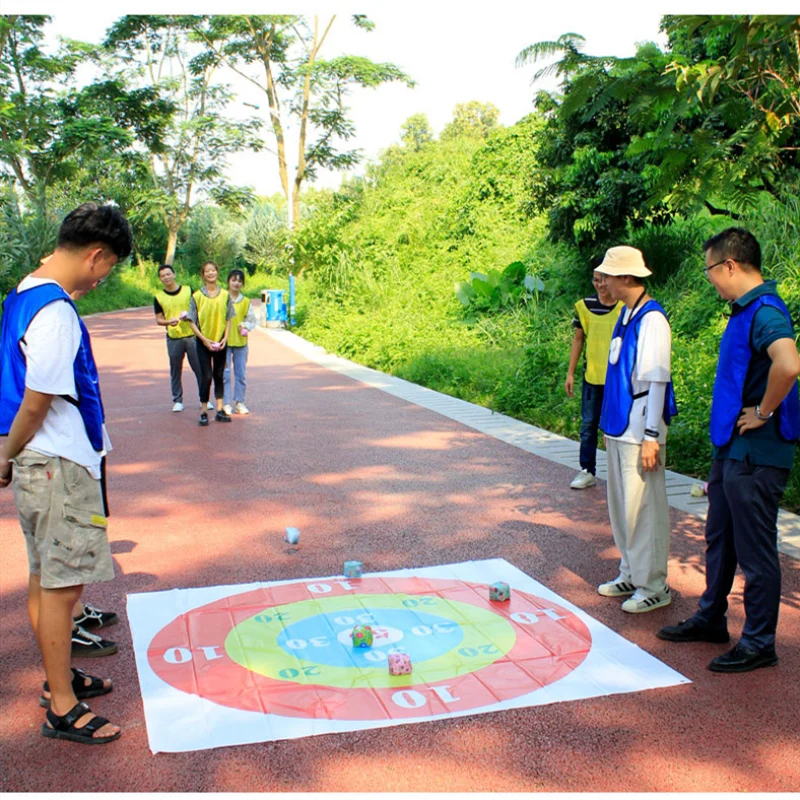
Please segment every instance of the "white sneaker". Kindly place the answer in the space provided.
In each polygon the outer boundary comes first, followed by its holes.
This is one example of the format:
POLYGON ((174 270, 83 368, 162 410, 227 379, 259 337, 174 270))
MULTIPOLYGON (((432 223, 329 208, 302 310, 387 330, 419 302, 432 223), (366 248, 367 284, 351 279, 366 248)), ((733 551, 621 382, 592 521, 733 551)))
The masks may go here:
POLYGON ((236 407, 236 413, 242 415, 246 415, 250 413, 249 409, 247 407, 244 403, 237 403, 235 409, 236 407))
POLYGON ((215 405, 214 402, 209 400, 207 403, 207 408, 212 410, 215 409, 215 405))
POLYGON ((597 590, 600 595, 607 597, 620 597, 634 594, 637 588, 631 583, 618 579, 600 585, 597 590))
POLYGON ((223 406, 223 410, 226 414, 230 416, 233 412, 232 406, 228 404, 223 406))
POLYGON ((622 603, 621 607, 623 611, 630 613, 645 613, 671 604, 672 600, 672 594, 667 586, 663 591, 657 595, 650 597, 640 595, 638 590, 629 599, 622 603))
POLYGON ((180 402, 175 402, 172 409, 173 412, 180 412, 184 410, 184 405, 180 402))
POLYGON ((582 469, 572 481, 570 485, 570 489, 583 489, 596 485, 596 477, 585 469, 582 469))

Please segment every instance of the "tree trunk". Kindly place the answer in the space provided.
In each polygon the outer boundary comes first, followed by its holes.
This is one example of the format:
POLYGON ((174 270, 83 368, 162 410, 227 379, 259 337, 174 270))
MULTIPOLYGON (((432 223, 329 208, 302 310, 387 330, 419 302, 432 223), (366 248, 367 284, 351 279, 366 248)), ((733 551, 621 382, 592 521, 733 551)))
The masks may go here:
POLYGON ((302 180, 302 176, 298 175, 294 184, 291 200, 291 216, 288 222, 290 231, 293 231, 297 225, 300 215, 300 192, 302 180))
POLYGON ((133 250, 140 276, 143 278, 145 277, 145 264, 142 258, 141 253, 134 238, 133 246, 133 250))
POLYGON ((174 262, 178 233, 178 229, 170 227, 168 229, 168 237, 166 253, 164 263, 172 266, 174 262))

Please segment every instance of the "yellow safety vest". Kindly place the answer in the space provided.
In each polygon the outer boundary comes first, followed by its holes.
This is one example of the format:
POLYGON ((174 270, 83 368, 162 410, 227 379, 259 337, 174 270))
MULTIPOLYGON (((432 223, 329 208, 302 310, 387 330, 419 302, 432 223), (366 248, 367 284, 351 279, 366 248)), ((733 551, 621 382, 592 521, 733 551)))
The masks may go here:
POLYGON ((229 292, 222 288, 216 297, 210 298, 200 290, 195 291, 193 295, 198 310, 198 326, 205 337, 210 340, 220 342, 225 332, 229 292))
POLYGON ((244 320, 250 308, 250 299, 242 296, 238 302, 234 301, 233 306, 235 311, 235 315, 231 320, 231 326, 228 339, 228 346, 237 347, 242 347, 248 343, 248 338, 243 336, 239 332, 239 326, 244 320))
MULTIPOLYGON (((191 290, 188 285, 183 285, 176 294, 171 295, 162 290, 156 291, 155 296, 161 307, 166 320, 180 317, 181 312, 188 312, 190 307, 191 290)), ((178 339, 195 335, 188 322, 182 321, 175 326, 167 326, 166 331, 169 338, 178 339)))
POLYGON ((611 311, 603 315, 593 314, 587 307, 583 299, 574 304, 576 311, 585 335, 585 348, 586 364, 585 379, 587 383, 595 385, 605 385, 606 374, 611 340, 616 323, 624 304, 620 300, 611 311))

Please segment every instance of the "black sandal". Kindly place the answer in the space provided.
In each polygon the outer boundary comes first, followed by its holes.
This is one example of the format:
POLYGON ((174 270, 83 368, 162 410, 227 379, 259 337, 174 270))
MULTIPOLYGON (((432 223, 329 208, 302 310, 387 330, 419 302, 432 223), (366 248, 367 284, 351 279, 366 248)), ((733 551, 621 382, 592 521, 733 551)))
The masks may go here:
MULTIPOLYGON (((103 679, 93 676, 88 675, 78 668, 72 668, 73 677, 72 682, 72 688, 77 700, 82 700, 106 694, 113 690, 113 685, 106 687, 103 679), (88 686, 84 683, 86 678, 90 678, 91 682, 88 686)), ((50 699, 41 695, 39 699, 39 705, 44 708, 50 708, 50 699)), ((50 691, 47 680, 43 684, 43 691, 50 691)))
POLYGON ((98 716, 93 717, 87 724, 79 728, 75 727, 75 723, 82 717, 91 711, 88 705, 83 702, 79 702, 65 715, 59 716, 49 709, 46 714, 49 724, 43 722, 41 731, 43 736, 48 738, 61 739, 86 744, 104 744, 120 738, 121 730, 110 736, 94 738, 93 734, 109 722, 106 718, 98 716))

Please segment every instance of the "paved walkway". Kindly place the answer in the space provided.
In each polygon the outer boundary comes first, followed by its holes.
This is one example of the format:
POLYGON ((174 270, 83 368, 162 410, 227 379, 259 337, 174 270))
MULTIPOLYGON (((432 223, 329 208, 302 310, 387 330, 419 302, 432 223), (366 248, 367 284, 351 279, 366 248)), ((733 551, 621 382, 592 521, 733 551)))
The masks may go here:
MULTIPOLYGON (((289 331, 262 329, 268 335, 314 362, 378 389, 438 413, 497 439, 554 462, 579 470, 579 443, 559 435, 474 404, 452 397, 363 366, 330 353, 289 331)), ((666 469, 667 496, 670 506, 705 520, 708 508, 708 498, 691 496, 692 486, 703 486, 700 480, 666 469)), ((778 551, 800 560, 800 516, 781 509, 778 521, 778 551)), ((597 454, 597 477, 607 480, 606 453, 600 450, 597 454)))
MULTIPOLYGON (((705 666, 724 646, 669 644, 654 637, 659 626, 691 615, 704 584, 702 519, 673 507, 670 580, 676 598, 671 606, 649 614, 625 615, 616 600, 600 597, 595 586, 616 574, 617 558, 608 523, 604 483, 580 492, 567 489, 574 470, 558 439, 463 403, 475 417, 469 425, 450 418, 449 399, 423 389, 431 408, 394 394, 402 385, 371 372, 390 389, 380 391, 337 370, 359 369, 343 362, 321 364, 289 346, 290 334, 253 334, 248 372, 250 416, 199 429, 191 372, 184 372, 187 411, 172 414, 164 331, 154 325, 150 308, 89 318, 114 450, 109 459, 110 534, 116 580, 87 588, 86 600, 120 613, 120 623, 105 634, 120 644, 117 656, 83 661, 77 666, 114 679, 114 692, 91 701, 92 708, 124 728, 120 741, 93 749, 40 737, 44 713, 37 703, 43 675, 26 615, 27 564, 10 492, 0 492, 0 790, 18 792, 439 792, 795 791, 800 785, 800 744, 796 711, 800 703, 800 562, 784 555, 778 667, 738 676, 717 675, 705 666), (388 728, 180 754, 150 754, 125 608, 128 594, 179 588, 307 578, 335 574, 353 556, 364 562, 366 572, 502 557, 693 681, 683 686, 388 728), (301 529, 301 547, 287 547, 282 534, 289 524, 301 529), (476 428, 493 420, 500 424, 491 436, 476 428), (547 459, 528 450, 532 447, 550 449, 547 459), (513 447, 497 435, 520 437, 513 447)), ((731 597, 730 628, 737 637, 744 619, 739 577, 731 597)))

